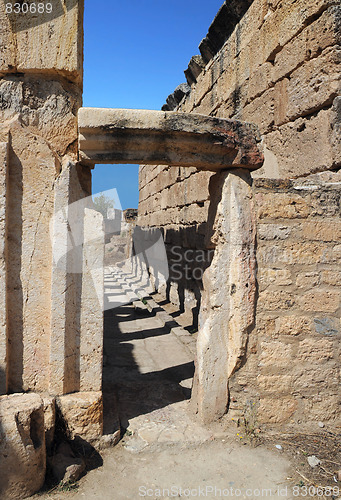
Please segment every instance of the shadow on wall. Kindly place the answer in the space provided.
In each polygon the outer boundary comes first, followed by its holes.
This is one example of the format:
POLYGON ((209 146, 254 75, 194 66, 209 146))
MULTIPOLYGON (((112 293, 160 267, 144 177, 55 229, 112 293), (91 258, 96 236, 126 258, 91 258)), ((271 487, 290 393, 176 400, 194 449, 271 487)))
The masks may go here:
POLYGON ((171 315, 176 317, 185 312, 191 312, 192 323, 188 328, 198 329, 199 315, 203 285, 203 275, 206 269, 210 266, 214 251, 212 248, 206 248, 204 235, 207 229, 207 223, 202 224, 185 227, 181 227, 177 230, 169 229, 165 232, 166 247, 169 267, 169 277, 165 290, 160 289, 161 294, 165 296, 165 303, 170 302, 177 306, 179 310, 171 315))
POLYGON ((161 305, 172 303, 179 309, 172 314, 174 318, 185 312, 191 312, 192 322, 188 329, 197 329, 202 290, 203 286, 202 281, 203 273, 211 263, 214 250, 205 245, 205 236, 207 223, 188 226, 181 226, 177 229, 159 228, 143 228, 136 226, 134 234, 134 254, 137 258, 138 264, 134 271, 136 280, 140 275, 141 284, 145 277, 144 270, 149 277, 153 290, 159 293, 164 299, 161 305), (159 246, 154 242, 160 237, 162 242, 159 246))
POLYGON ((216 245, 215 224, 219 202, 221 201, 223 184, 220 179, 222 174, 218 172, 210 177, 209 190, 209 197, 210 201, 207 222, 182 226, 176 229, 170 228, 161 228, 165 243, 169 270, 169 277, 166 285, 155 286, 155 289, 166 299, 160 304, 173 303, 179 310, 171 314, 176 317, 185 312, 191 312, 192 318, 192 325, 188 328, 199 329, 199 316, 203 286, 203 274, 211 264, 214 254, 214 250, 216 245))
POLYGON ((7 275, 8 285, 8 330, 11 341, 7 360, 9 368, 8 377, 8 392, 21 392, 23 387, 23 290, 21 277, 23 246, 22 236, 23 224, 22 204, 23 200, 23 165, 11 147, 9 151, 10 157, 9 163, 11 167, 9 175, 8 230, 7 250, 10 257, 8 260, 8 271, 7 275))

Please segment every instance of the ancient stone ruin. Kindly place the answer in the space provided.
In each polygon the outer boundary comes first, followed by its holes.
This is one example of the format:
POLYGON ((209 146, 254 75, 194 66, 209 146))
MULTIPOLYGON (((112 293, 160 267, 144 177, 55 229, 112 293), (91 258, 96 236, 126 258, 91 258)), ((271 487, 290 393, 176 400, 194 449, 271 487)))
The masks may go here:
POLYGON ((322 421, 336 429, 340 424, 340 261, 341 257, 340 90, 340 33, 341 7, 338 0, 226 0, 185 72, 187 84, 180 84, 161 111, 121 110, 82 108, 83 0, 66 0, 37 15, 19 15, 0 4, 1 53, 0 64, 0 413, 0 491, 3 498, 25 498, 43 486, 47 447, 51 445, 56 416, 66 424, 70 436, 94 443, 103 433, 102 379, 104 230, 102 216, 91 207, 91 169, 98 163, 140 163, 138 225, 147 233, 154 228, 162 231, 168 255, 170 279, 158 285, 158 291, 182 310, 191 311, 199 327, 192 402, 199 419, 208 425, 226 414, 238 416, 251 401, 260 423, 293 426, 322 421))

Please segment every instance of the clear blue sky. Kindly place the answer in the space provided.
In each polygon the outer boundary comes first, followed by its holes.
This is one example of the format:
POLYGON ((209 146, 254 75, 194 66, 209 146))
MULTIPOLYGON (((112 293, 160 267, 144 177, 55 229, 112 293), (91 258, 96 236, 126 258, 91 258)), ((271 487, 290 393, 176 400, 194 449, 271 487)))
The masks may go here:
MULTIPOLYGON (((198 45, 209 29, 208 28, 224 0, 85 0, 85 20, 84 85, 83 106, 99 107, 160 109, 167 97, 181 83, 185 81, 184 72, 192 55, 199 54, 198 45)), ((116 188, 123 208, 138 208, 138 165, 97 165, 93 171, 93 193, 116 188)))

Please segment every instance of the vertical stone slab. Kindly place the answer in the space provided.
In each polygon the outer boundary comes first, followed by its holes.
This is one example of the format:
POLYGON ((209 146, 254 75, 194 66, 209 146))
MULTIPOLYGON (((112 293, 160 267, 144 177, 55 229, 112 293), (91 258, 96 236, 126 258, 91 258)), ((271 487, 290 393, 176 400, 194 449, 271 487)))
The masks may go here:
POLYGON ((88 184, 88 168, 83 171, 77 164, 67 160, 55 184, 54 215, 51 223, 52 245, 53 250, 51 300, 51 326, 49 393, 56 395, 60 395, 80 390, 80 316, 82 287, 83 257, 82 252, 84 237, 84 211, 91 199, 84 197, 88 189, 83 183, 88 184))
POLYGON ((68 213, 70 201, 70 177, 71 165, 67 165, 62 171, 55 184, 54 213, 53 221, 50 228, 52 232, 52 275, 51 298, 51 327, 50 360, 49 392, 52 394, 64 394, 65 380, 65 358, 66 344, 68 337, 68 319, 66 314, 67 302, 67 291, 69 290, 70 278, 67 267, 68 263, 67 257, 71 246, 68 222, 68 213))
POLYGON ((100 391, 102 384, 103 340, 104 284, 104 237, 103 216, 97 211, 85 208, 84 225, 83 270, 81 310, 80 333, 80 391, 100 391))
POLYGON ((210 183, 211 201, 210 221, 214 220, 212 242, 215 246, 214 256, 210 267, 205 271, 203 279, 204 285, 202 305, 200 313, 201 321, 197 344, 196 372, 194 386, 194 397, 201 419, 206 423, 215 421, 226 413, 229 395, 228 388, 229 377, 241 366, 247 343, 248 334, 254 322, 256 292, 255 225, 252 195, 249 174, 239 170, 230 173, 226 172, 213 176, 210 183))
POLYGON ((6 263, 7 233, 7 226, 6 222, 7 216, 7 208, 8 164, 8 143, 0 143, 0 395, 6 394, 7 390, 7 312, 7 267, 6 263))

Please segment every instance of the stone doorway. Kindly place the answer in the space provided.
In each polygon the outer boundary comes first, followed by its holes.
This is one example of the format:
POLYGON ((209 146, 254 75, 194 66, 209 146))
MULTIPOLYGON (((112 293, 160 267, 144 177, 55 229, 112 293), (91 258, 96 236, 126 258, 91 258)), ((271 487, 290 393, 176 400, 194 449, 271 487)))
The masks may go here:
POLYGON ((212 177, 210 203, 209 224, 212 229, 209 238, 216 249, 211 265, 205 273, 202 312, 203 325, 200 329, 196 353, 196 369, 193 390, 193 398, 199 415, 206 424, 218 419, 226 412, 229 398, 228 379, 240 365, 245 353, 249 329, 253 327, 254 317, 256 281, 255 276, 255 231, 252 202, 250 171, 262 166, 263 157, 258 144, 260 140, 255 126, 236 121, 231 121, 193 114, 137 110, 124 110, 81 108, 79 112, 79 151, 82 164, 91 166, 97 163, 125 163, 167 164, 171 166, 189 166, 218 172, 212 177))

